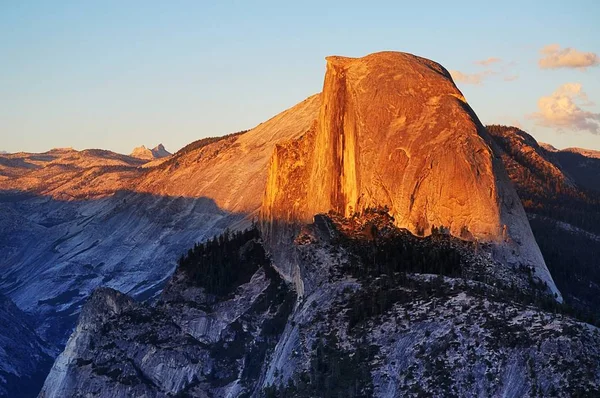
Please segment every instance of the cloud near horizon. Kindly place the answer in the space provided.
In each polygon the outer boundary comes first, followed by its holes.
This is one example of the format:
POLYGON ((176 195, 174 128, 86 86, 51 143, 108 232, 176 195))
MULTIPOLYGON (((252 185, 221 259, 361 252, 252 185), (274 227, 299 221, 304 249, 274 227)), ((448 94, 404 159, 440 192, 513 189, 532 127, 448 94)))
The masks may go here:
POLYGON ((483 66, 488 66, 492 64, 501 62, 502 61, 501 58, 495 57, 490 57, 484 60, 475 61, 474 63, 483 66))
POLYGON ((541 69, 571 68, 584 70, 589 67, 594 67, 600 65, 600 58, 597 54, 590 52, 583 52, 573 48, 562 48, 557 44, 551 44, 542 48, 539 53, 543 54, 538 63, 541 69))
POLYGON ((590 112, 580 108, 593 105, 582 88, 581 83, 567 83, 560 86, 552 95, 541 97, 538 101, 539 112, 528 115, 528 118, 535 120, 536 124, 545 127, 552 128, 559 132, 564 132, 568 130, 581 131, 587 131, 593 134, 600 134, 600 113, 590 112))
POLYGON ((486 71, 478 73, 471 74, 465 73, 455 70, 449 70, 450 73, 454 81, 460 83, 469 84, 480 85, 485 78, 494 73, 491 71, 486 71))
POLYGON ((504 76, 503 81, 512 81, 517 80, 519 76, 516 74, 506 75, 516 63, 514 61, 510 62, 506 62, 497 57, 490 57, 486 59, 474 61, 474 64, 484 67, 484 71, 473 73, 467 73, 456 70, 451 70, 449 71, 453 79, 457 83, 477 85, 482 85, 483 81, 493 75, 497 75, 504 76))

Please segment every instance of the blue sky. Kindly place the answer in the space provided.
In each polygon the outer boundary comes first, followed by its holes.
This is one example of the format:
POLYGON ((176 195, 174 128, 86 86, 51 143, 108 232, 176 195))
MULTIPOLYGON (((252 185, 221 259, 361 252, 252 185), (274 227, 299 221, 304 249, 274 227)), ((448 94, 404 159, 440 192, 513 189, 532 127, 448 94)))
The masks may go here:
POLYGON ((456 82, 483 123, 519 124, 541 141, 549 142, 558 147, 575 146, 600 149, 600 134, 594 128, 600 112, 600 66, 539 68, 540 49, 553 43, 561 46, 558 53, 569 47, 581 54, 600 54, 600 1, 507 1, 498 2, 374 1, 367 2, 327 1, 282 2, 278 1, 112 1, 92 2, 70 1, 0 2, 0 150, 40 152, 54 147, 103 148, 125 153, 140 145, 153 146, 161 142, 172 152, 194 140, 250 128, 322 89, 326 55, 360 56, 383 50, 404 51, 427 57, 467 76, 470 83, 456 82), (502 59, 485 66, 474 63, 492 57, 502 59), (555 104, 567 106, 566 113, 553 114, 555 104), (539 99, 546 96, 546 112, 538 108, 539 99))

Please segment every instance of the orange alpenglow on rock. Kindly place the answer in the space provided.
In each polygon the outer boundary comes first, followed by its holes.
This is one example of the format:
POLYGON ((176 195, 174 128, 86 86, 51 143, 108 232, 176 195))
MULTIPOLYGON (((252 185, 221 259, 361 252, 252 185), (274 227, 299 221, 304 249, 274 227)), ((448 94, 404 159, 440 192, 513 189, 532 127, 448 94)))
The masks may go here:
POLYGON ((261 215, 264 223, 269 225, 310 222, 315 214, 332 210, 346 215, 373 206, 387 206, 399 226, 418 234, 428 235, 434 225, 447 227, 452 235, 496 243, 503 249, 497 252, 503 261, 533 266, 538 276, 557 292, 532 233, 520 201, 494 151, 494 145, 489 135, 454 83, 448 71, 435 62, 405 53, 381 52, 360 58, 328 57, 326 73, 318 119, 303 136, 277 145, 271 160, 261 215))

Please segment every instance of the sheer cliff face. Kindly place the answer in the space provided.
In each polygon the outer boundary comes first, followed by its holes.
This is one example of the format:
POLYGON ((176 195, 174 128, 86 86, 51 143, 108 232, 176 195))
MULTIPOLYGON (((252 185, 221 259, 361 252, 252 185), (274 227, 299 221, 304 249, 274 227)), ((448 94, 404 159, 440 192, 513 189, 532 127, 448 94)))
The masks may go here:
POLYGON ((271 165, 271 177, 265 198, 265 216, 277 219, 307 221, 316 213, 332 209, 347 215, 370 206, 387 205, 399 225, 412 231, 428 233, 433 225, 447 225, 456 236, 468 231, 476 237, 491 240, 502 238, 502 225, 499 199, 492 152, 482 135, 483 129, 445 69, 432 61, 402 53, 379 53, 362 58, 329 57, 319 116, 315 127, 299 141, 278 146, 271 165), (305 187, 305 197, 298 198, 288 193, 300 181, 305 187))
POLYGON ((500 161, 494 155, 494 146, 489 135, 454 84, 448 72, 437 63, 405 53, 383 52, 361 58, 327 57, 327 68, 318 119, 302 137, 277 145, 271 163, 261 215, 267 227, 272 228, 280 223, 304 223, 311 220, 314 214, 331 210, 347 215, 374 206, 387 206, 399 226, 421 235, 428 235, 434 225, 448 227, 453 236, 499 243, 499 256, 505 262, 533 266, 542 280, 556 290, 532 234, 520 201, 500 161))

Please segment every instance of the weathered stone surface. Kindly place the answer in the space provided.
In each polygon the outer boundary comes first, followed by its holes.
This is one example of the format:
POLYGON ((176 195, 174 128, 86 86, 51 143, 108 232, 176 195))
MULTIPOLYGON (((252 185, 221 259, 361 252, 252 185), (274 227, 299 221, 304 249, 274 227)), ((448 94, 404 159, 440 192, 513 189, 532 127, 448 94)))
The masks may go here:
POLYGON ((432 225, 446 225, 458 236, 464 226, 478 238, 499 239, 502 233, 496 180, 492 163, 493 153, 482 136, 482 128, 444 68, 430 61, 403 53, 380 53, 357 59, 329 56, 319 117, 315 132, 303 137, 303 141, 277 148, 271 174, 283 187, 269 183, 265 201, 265 213, 279 219, 290 218, 308 222, 315 213, 332 209, 347 214, 373 205, 388 205, 398 224, 414 231, 422 230, 428 233, 432 225), (286 193, 301 181, 306 185, 305 198, 298 203, 294 197, 286 193), (281 176, 290 170, 293 177, 281 176), (297 179, 300 168, 304 175, 297 179))
POLYGON ((361 58, 327 57, 327 67, 318 120, 306 134, 297 140, 278 145, 272 157, 262 213, 267 228, 273 228, 282 223, 309 222, 316 213, 333 210, 346 215, 374 206, 387 206, 399 226, 421 235, 428 235, 432 227, 443 225, 455 236, 499 243, 498 255, 508 262, 534 266, 540 278, 556 290, 532 234, 520 202, 500 162, 495 156, 491 138, 454 84, 446 69, 432 61, 405 53, 383 52, 361 58))
MULTIPOLYGON (((262 266, 253 276, 226 296, 216 297, 189 279, 189 273, 177 271, 155 304, 136 303, 112 289, 98 289, 84 307, 77 328, 47 378, 40 397, 158 397, 179 396, 202 397, 311 397, 498 396, 597 396, 599 391, 600 329, 557 312, 527 304, 536 290, 520 283, 518 271, 492 260, 473 243, 440 234, 422 239, 394 227, 388 214, 370 212, 348 219, 318 215, 289 246, 297 255, 305 292, 301 298, 270 267, 262 266), (411 263, 374 258, 372 247, 386 247, 387 241, 408 251, 395 251, 397 261, 414 249, 422 253, 447 253, 443 273, 451 276, 413 273, 411 263), (379 232, 365 240, 371 226, 379 232)), ((442 265, 432 261, 426 268, 431 272, 442 265)))

